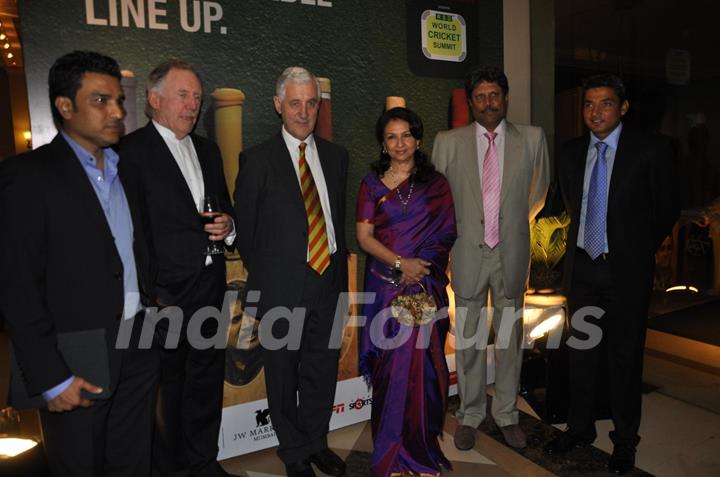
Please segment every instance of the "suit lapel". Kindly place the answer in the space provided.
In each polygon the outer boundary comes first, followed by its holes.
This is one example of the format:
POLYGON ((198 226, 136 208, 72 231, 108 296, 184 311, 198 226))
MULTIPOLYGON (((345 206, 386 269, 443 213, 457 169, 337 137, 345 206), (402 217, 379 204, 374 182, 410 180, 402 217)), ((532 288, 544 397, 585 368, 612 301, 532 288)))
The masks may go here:
POLYGON ((465 127, 461 139, 461 149, 459 152, 459 159, 465 162, 463 168, 467 172, 465 176, 468 182, 469 188, 478 206, 481 216, 483 213, 483 206, 478 157, 477 143, 474 122, 465 127))
POLYGON ((623 130, 620 135, 618 143, 618 148, 615 154, 612 171, 610 179, 610 186, 608 194, 608 204, 607 209, 609 214, 611 210, 616 210, 616 206, 610 206, 613 199, 617 194, 618 189, 622 186, 622 179, 630 176, 629 170, 632 164, 631 158, 633 154, 632 149, 632 141, 628 141, 627 133, 623 130))
POLYGON ((500 205, 502 210, 503 205, 508 201, 510 192, 518 174, 519 169, 522 164, 523 152, 523 142, 519 132, 512 123, 506 121, 505 136, 505 141, 503 155, 503 169, 501 189, 501 200, 500 205))
POLYGON ((77 191, 79 207, 84 207, 86 219, 95 224, 91 226, 91 230, 101 230, 102 237, 106 245, 112 245, 110 248, 117 254, 113 236, 100 202, 86 173, 79 161, 75 153, 59 133, 52 142, 52 146, 55 150, 52 155, 58 159, 58 172, 62 177, 61 182, 68 185, 67 190, 77 191))
POLYGON ((212 173, 209 162, 210 158, 204 147, 202 142, 193 133, 191 136, 192 143, 197 155, 202 174, 205 193, 205 195, 217 195, 218 191, 214 190, 214 184, 212 184, 210 180, 212 173))
POLYGON ((337 201, 338 197, 338 191, 337 189, 338 181, 332 180, 328 180, 328 178, 332 179, 335 175, 336 162, 330 157, 330 154, 325 147, 325 144, 320 142, 316 138, 316 146, 328 194, 329 202, 331 205, 331 211, 333 224, 338 224, 338 205, 337 201))
POLYGON ((301 188, 298 179, 291 157, 281 133, 279 133, 275 138, 272 144, 274 149, 269 156, 269 160, 273 161, 274 165, 274 169, 278 175, 278 179, 284 186, 289 193, 293 205, 298 211, 304 215, 306 214, 301 188))
POLYGON ((572 220, 579 223, 584 183, 585 171, 587 160, 587 153, 589 145, 589 135, 585 135, 583 140, 577 141, 575 145, 575 149, 572 153, 568 166, 569 185, 571 186, 569 200, 573 207, 574 212, 572 220))

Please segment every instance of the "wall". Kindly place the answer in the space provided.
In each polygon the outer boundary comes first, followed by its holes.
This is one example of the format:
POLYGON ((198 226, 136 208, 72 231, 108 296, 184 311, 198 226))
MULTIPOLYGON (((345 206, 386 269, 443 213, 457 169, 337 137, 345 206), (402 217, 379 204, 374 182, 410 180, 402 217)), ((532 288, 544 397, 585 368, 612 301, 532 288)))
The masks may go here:
POLYGON ((5 67, 0 67, 0 160, 11 156, 15 154, 14 141, 12 131, 12 117, 10 105, 10 89, 7 73, 5 67))
POLYGON ((503 20, 504 70, 508 78, 510 89, 510 100, 508 110, 508 120, 521 124, 531 124, 531 49, 530 26, 530 7, 529 0, 503 0, 503 7, 504 15, 503 20))
MULTIPOLYGON (((55 133, 50 119, 46 82, 48 68, 57 57, 73 49, 94 49, 115 57, 123 68, 133 70, 138 78, 138 92, 144 91, 144 79, 153 65, 170 56, 182 57, 194 63, 202 73, 205 85, 205 109, 197 130, 202 134, 213 134, 209 93, 219 87, 240 88, 245 94, 243 142, 247 148, 278 132, 279 121, 272 107, 275 80, 284 67, 297 63, 332 81, 334 141, 349 148, 352 161, 348 189, 348 216, 353 217, 357 187, 370 162, 376 158, 379 149, 374 137, 374 125, 388 95, 404 96, 425 121, 426 130, 424 147, 431 151, 433 138, 438 131, 447 128, 450 90, 462 84, 462 79, 419 77, 409 71, 406 58, 406 27, 405 2, 376 0, 317 2, 333 5, 328 7, 306 5, 315 1, 241 0, 195 3, 206 6, 219 5, 223 8, 222 19, 210 24, 212 32, 186 32, 181 28, 179 6, 194 2, 183 0, 66 0, 35 0, 20 3, 33 134, 36 145, 49 141, 55 133), (149 16, 144 17, 146 28, 116 26, 87 24, 90 10, 94 22, 112 23, 107 6, 113 4, 156 4, 168 11, 158 19, 168 30, 149 29, 149 16)), ((502 2, 498 0, 477 0, 480 36, 477 46, 483 62, 502 66, 502 2)), ((349 237, 354 237, 354 221, 348 220, 349 237)), ((139 112, 143 110, 141 92, 137 100, 139 112)))

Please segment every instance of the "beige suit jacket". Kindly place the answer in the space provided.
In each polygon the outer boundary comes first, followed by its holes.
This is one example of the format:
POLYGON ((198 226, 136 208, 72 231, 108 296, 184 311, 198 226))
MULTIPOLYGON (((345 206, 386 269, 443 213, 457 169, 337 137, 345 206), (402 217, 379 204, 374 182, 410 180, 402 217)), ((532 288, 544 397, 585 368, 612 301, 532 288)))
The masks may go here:
MULTIPOLYGON (((526 289, 530 261, 529 242, 529 225, 544 205, 550 178, 550 165, 545 137, 541 127, 516 125, 506 121, 506 129, 500 211, 500 237, 499 248, 505 292, 507 298, 519 298, 526 289)), ((455 293, 464 298, 471 299, 480 292, 479 269, 482 265, 482 253, 484 245, 484 219, 475 124, 439 133, 435 138, 432 161, 437 169, 449 179, 455 205, 458 236, 451 253, 452 286, 455 293)))

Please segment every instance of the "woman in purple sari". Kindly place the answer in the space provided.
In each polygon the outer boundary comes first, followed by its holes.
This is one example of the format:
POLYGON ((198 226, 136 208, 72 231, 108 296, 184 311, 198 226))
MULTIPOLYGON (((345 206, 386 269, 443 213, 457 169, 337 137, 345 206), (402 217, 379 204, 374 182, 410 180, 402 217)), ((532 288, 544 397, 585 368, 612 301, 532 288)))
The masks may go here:
POLYGON ((362 335, 360 363, 361 371, 372 386, 373 399, 371 423, 374 446, 370 469, 379 477, 406 475, 438 476, 442 467, 449 469, 450 464, 441 451, 438 440, 442 433, 448 390, 448 371, 443 349, 449 325, 446 269, 450 250, 456 238, 454 207, 448 183, 443 175, 435 171, 428 158, 418 147, 423 133, 422 122, 416 114, 404 108, 392 108, 378 119, 376 135, 383 148, 379 160, 372 164, 373 171, 362 180, 357 205, 357 238, 360 246, 367 254, 364 292, 375 292, 375 301, 364 306, 363 314, 368 318, 362 335), (421 325, 401 324, 391 316, 390 303, 400 295, 413 295, 424 291, 434 298, 438 311, 429 323, 421 325))

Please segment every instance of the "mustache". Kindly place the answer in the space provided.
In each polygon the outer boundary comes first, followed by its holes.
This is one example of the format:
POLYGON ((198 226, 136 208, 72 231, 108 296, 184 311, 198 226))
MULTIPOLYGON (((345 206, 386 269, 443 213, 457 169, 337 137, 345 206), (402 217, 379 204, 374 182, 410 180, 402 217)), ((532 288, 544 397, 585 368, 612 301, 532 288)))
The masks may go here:
POLYGON ((480 112, 485 113, 492 112, 496 113, 499 112, 499 109, 491 107, 487 107, 480 112))

